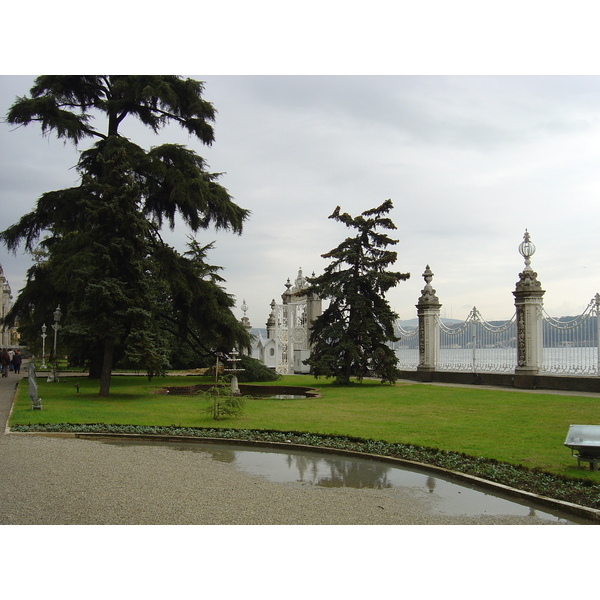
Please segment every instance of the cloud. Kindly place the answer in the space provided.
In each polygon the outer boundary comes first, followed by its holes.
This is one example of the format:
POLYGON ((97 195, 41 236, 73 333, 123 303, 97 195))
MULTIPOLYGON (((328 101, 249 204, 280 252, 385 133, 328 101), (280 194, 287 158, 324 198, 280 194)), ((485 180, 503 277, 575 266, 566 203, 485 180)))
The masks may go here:
MULTIPOLYGON (((252 324, 263 327, 272 297, 278 300, 288 277, 294 279, 300 266, 306 275, 320 272, 327 263, 320 257, 350 234, 344 226, 327 218, 338 204, 353 216, 390 198, 394 203, 398 259, 395 269, 413 274, 390 293, 390 302, 403 318, 412 318, 423 283, 421 274, 428 263, 435 274, 433 283, 445 311, 463 319, 475 305, 487 319, 509 318, 514 311, 512 291, 524 264, 517 248, 527 227, 538 249, 531 262, 546 290, 545 307, 554 316, 580 313, 600 287, 600 251, 598 246, 600 131, 600 77, 561 76, 196 76, 206 82, 205 97, 216 106, 215 143, 206 148, 175 127, 168 127, 157 137, 132 120, 124 131, 136 142, 147 147, 165 142, 185 143, 202 155, 238 204, 253 211, 242 236, 208 230, 197 235, 202 244, 215 240, 216 247, 208 260, 224 267, 227 289, 241 302, 246 299, 252 324)), ((42 138, 34 126, 13 131, 3 124, 0 138, 1 190, 12 206, 0 215, 2 229, 33 208, 36 198, 45 191, 75 184, 77 151, 51 138, 42 138)), ((0 109, 4 114, 15 95, 27 93, 32 78, 0 77, 0 109)), ((0 260, 14 288, 24 278, 24 262, 1 251, 0 260)), ((169 243, 184 249, 187 231, 181 227, 165 234, 169 243)))

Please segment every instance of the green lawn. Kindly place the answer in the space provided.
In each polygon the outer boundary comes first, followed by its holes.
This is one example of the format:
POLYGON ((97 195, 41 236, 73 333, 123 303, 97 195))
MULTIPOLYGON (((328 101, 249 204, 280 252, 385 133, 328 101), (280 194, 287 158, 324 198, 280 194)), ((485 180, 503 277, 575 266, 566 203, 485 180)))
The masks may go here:
POLYGON ((270 385, 301 385, 319 388, 322 398, 295 400, 258 399, 248 400, 241 416, 219 421, 212 420, 205 411, 206 400, 196 397, 155 394, 163 386, 186 386, 211 381, 201 377, 159 377, 150 382, 144 377, 114 375, 109 398, 98 397, 98 382, 82 377, 61 379, 60 383, 47 383, 44 378, 38 379, 38 394, 42 399, 43 411, 31 411, 26 379, 20 384, 9 425, 41 423, 95 423, 249 429, 291 431, 347 436, 432 447, 537 468, 558 474, 600 481, 600 472, 578 469, 569 449, 563 445, 570 424, 600 424, 600 397, 587 397, 406 383, 389 386, 367 381, 345 388, 334 386, 328 381, 307 376, 288 376, 270 385))

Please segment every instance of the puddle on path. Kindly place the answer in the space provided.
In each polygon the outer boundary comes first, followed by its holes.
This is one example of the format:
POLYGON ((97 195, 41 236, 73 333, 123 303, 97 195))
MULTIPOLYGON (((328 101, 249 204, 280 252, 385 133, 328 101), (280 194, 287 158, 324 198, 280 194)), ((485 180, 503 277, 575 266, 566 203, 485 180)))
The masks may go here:
POLYGON ((516 516, 561 523, 589 523, 584 520, 546 508, 542 508, 507 497, 479 490, 472 486, 459 484, 425 472, 392 466, 388 463, 374 459, 335 456, 326 453, 266 448, 220 444, 165 442, 135 442, 110 440, 103 443, 122 445, 127 444, 158 445, 180 451, 208 453, 214 460, 233 464, 239 470, 252 475, 264 477, 273 482, 287 483, 294 482, 302 484, 333 488, 340 487, 382 489, 397 488, 410 488, 417 498, 429 504, 438 515, 474 517, 479 516, 516 516))

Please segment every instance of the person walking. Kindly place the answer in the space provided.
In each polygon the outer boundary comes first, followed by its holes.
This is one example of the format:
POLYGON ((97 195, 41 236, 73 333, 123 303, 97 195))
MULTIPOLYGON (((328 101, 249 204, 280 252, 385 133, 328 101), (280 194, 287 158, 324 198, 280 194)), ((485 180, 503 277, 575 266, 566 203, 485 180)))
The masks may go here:
POLYGON ((9 359, 9 369, 12 373, 13 369, 13 362, 14 352, 11 348, 9 351, 8 349, 9 359))
POLYGON ((22 356, 21 356, 19 351, 15 350, 12 362, 15 374, 20 374, 20 369, 22 362, 22 356))
POLYGON ((10 362, 10 357, 6 349, 3 349, 2 353, 0 356, 0 360, 2 373, 2 377, 7 377, 8 375, 8 369, 10 362))

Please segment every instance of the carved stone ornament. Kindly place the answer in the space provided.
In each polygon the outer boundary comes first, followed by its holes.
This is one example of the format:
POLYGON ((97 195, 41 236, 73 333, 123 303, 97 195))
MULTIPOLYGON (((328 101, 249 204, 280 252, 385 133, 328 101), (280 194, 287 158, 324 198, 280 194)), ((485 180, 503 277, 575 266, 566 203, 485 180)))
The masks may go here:
MULTIPOLYGON (((296 294, 300 293, 308 287, 308 283, 302 272, 302 268, 300 268, 297 277, 291 290, 292 293, 296 294)), ((289 278, 288 281, 289 283, 289 278)))
POLYGON ((519 281, 516 283, 515 292, 542 292, 541 284, 537 279, 537 274, 531 267, 531 257, 535 253, 536 249, 535 245, 531 242, 531 236, 526 228, 523 239, 518 248, 519 252, 525 260, 525 268, 519 275, 519 281))
POLYGON ((537 273, 532 270, 525 270, 519 274, 519 280, 516 284, 515 288, 517 292, 523 292, 542 291, 541 284, 537 279, 537 273))
POLYGON ((436 290, 432 288, 431 283, 434 275, 429 266, 427 264, 425 271, 422 275, 426 283, 426 284, 418 301, 419 304, 438 304, 439 300, 436 295, 436 290))
POLYGON ((276 304, 274 299, 273 299, 270 305, 271 309, 271 311, 268 318, 266 323, 267 329, 271 328, 275 328, 275 310, 276 304))

